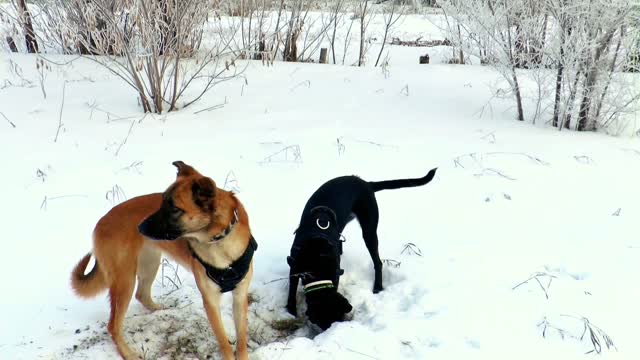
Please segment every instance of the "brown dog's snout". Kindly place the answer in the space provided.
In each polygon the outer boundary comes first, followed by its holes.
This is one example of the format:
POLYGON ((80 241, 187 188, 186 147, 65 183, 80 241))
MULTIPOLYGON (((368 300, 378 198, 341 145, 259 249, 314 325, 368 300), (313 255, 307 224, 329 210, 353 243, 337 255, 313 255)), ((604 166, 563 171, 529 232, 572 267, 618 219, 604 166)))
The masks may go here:
POLYGON ((180 237, 183 233, 182 229, 171 221, 170 217, 162 207, 161 209, 147 218, 138 226, 138 230, 142 235, 155 240, 174 240, 180 237))

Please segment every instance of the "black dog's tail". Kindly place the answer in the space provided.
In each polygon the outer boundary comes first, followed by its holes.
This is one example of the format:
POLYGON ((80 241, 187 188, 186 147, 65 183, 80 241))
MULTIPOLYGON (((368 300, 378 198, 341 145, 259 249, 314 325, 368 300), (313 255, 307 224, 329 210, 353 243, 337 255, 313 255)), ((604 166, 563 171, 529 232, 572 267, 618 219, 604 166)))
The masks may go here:
POLYGON ((369 184, 372 188, 374 192, 385 190, 396 189, 410 187, 415 187, 424 185, 428 183, 432 180, 435 175, 437 168, 434 168, 425 176, 421 178, 392 180, 376 182, 369 182, 369 184))

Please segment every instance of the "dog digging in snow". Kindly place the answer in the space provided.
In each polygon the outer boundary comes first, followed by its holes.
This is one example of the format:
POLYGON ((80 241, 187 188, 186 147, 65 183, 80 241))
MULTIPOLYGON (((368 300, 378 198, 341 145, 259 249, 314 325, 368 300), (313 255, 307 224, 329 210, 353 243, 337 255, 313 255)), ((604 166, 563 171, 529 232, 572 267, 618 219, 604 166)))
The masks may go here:
POLYGON ((92 297, 104 290, 109 289, 111 310, 108 329, 120 355, 127 360, 141 357, 128 346, 123 336, 123 321, 137 280, 136 299, 151 311, 162 308, 151 299, 150 291, 161 261, 161 253, 167 254, 194 274, 195 280, 203 299, 204 308, 224 360, 234 360, 234 353, 223 327, 220 310, 221 293, 232 291, 233 297, 233 315, 236 333, 236 359, 247 360, 247 324, 248 292, 253 270, 252 256, 258 245, 251 235, 248 216, 243 206, 233 193, 217 188, 213 180, 202 175, 192 167, 180 161, 176 161, 177 177, 164 193, 156 193, 133 198, 116 206, 98 221, 93 234, 93 251, 81 259, 72 272, 71 285, 80 297, 92 297), (85 270, 93 253, 96 266, 85 276, 85 270))
POLYGON ((421 178, 368 182, 356 176, 343 176, 328 181, 315 191, 305 205, 287 261, 290 268, 288 300, 286 307, 290 314, 297 316, 296 298, 299 281, 302 281, 307 308, 306 314, 309 321, 326 331, 334 322, 344 320, 344 316, 352 310, 352 306, 347 299, 338 292, 339 277, 345 272, 340 268, 340 257, 342 253, 342 231, 349 222, 356 218, 360 224, 364 241, 373 262, 374 273, 373 294, 383 290, 382 279, 382 262, 379 255, 377 229, 379 217, 379 211, 375 195, 377 191, 421 186, 430 182, 435 175, 437 167, 421 178))

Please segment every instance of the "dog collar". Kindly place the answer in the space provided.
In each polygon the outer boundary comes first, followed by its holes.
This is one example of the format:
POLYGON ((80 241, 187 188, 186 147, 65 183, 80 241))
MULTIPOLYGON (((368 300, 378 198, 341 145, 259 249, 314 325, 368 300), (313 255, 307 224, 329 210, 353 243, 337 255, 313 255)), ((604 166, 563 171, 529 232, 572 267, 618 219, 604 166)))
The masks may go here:
POLYGON ((233 213, 233 217, 231 221, 227 227, 220 233, 210 238, 209 242, 213 242, 218 241, 226 237, 233 229, 233 228, 238 221, 238 218, 237 209, 234 209, 233 213))
POLYGON ((330 280, 320 280, 322 281, 318 281, 312 282, 304 286, 304 293, 307 294, 314 291, 327 288, 334 288, 334 283, 330 280))
POLYGON ((258 244, 252 235, 247 247, 243 254, 226 268, 222 269, 217 268, 206 262, 196 254, 190 244, 189 248, 193 257, 201 263, 205 269, 207 276, 220 287, 222 293, 234 290, 238 283, 244 278, 248 271, 251 263, 254 252, 258 249, 258 244))

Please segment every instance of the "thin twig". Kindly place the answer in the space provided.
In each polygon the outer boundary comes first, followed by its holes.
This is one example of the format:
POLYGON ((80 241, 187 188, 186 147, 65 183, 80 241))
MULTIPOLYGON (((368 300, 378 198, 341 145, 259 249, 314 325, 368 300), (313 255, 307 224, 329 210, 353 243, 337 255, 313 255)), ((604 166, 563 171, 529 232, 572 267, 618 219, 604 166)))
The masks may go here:
POLYGON ((49 197, 45 196, 41 204, 40 208, 41 210, 45 210, 47 209, 48 201, 51 200, 55 200, 64 198, 77 197, 87 198, 87 195, 79 194, 73 194, 69 195, 64 195, 52 197, 49 197))
POLYGON ((544 272, 537 272, 525 280, 512 287, 512 291, 516 289, 522 285, 527 283, 532 280, 536 280, 536 281, 544 293, 546 298, 549 299, 549 294, 548 292, 551 285, 552 281, 557 276, 544 272), (548 277, 549 279, 547 286, 545 287, 539 279, 541 277, 548 277))
POLYGON ((299 87, 303 85, 306 85, 308 89, 309 88, 311 87, 311 81, 309 80, 304 80, 296 85, 290 89, 290 92, 292 92, 298 88, 299 87))
POLYGON ((138 121, 134 120, 131 123, 130 127, 126 136, 118 147, 118 148, 115 153, 115 156, 118 156, 119 153, 122 148, 126 143, 129 137, 136 122, 139 122, 143 120, 146 116, 146 113, 145 115, 141 117, 138 121))
POLYGON ((14 128, 16 128, 16 125, 6 117, 4 113, 0 112, 0 116, 1 114, 7 122, 14 128))
POLYGON ((349 351, 360 355, 371 359, 379 360, 379 358, 363 353, 349 348, 344 348, 349 351))
POLYGON ((508 180, 515 181, 516 179, 509 176, 496 169, 490 168, 483 168, 481 172, 473 175, 478 176, 483 176, 487 174, 494 174, 499 176, 508 180))
POLYGON ((219 104, 203 109, 194 112, 194 114, 198 114, 202 112, 207 111, 216 110, 224 107, 227 103, 227 98, 225 95, 225 99, 224 103, 219 104))
POLYGON ((285 280, 289 280, 290 278, 295 277, 305 276, 311 274, 308 272, 304 272, 300 273, 290 274, 289 276, 268 281, 263 283, 263 285, 271 284, 272 283, 285 280))
POLYGON ((63 83, 62 96, 62 100, 59 115, 59 122, 58 126, 54 140, 56 143, 61 129, 63 125, 62 121, 62 117, 64 105, 65 96, 66 82, 65 80, 63 83))
POLYGON ((285 162, 302 163, 301 151, 299 145, 295 144, 296 145, 291 145, 284 148, 268 156, 258 163, 262 165, 269 163, 278 162, 285 162), (284 156, 284 160, 274 161, 274 159, 279 155, 284 156), (290 159, 290 152, 293 159, 290 159))

